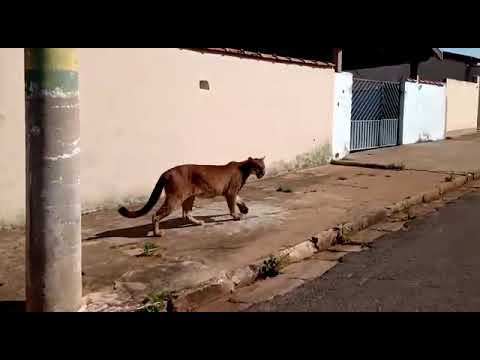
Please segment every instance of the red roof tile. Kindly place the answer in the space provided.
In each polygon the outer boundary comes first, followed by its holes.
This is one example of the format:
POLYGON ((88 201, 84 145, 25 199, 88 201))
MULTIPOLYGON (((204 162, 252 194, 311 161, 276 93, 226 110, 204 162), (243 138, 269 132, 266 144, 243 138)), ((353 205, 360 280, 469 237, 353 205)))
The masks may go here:
POLYGON ((257 52, 247 51, 242 49, 230 48, 185 48, 185 49, 202 52, 210 53, 248 58, 261 60, 282 63, 302 65, 316 67, 329 68, 333 68, 334 64, 331 63, 305 59, 288 57, 284 56, 280 56, 275 54, 269 54, 257 52))
MULTIPOLYGON (((446 85, 442 82, 437 81, 421 80, 421 78, 418 82, 418 83, 423 84, 435 85, 439 86, 443 86, 446 85)), ((405 81, 410 82, 417 83, 417 81, 418 80, 409 78, 405 81)))

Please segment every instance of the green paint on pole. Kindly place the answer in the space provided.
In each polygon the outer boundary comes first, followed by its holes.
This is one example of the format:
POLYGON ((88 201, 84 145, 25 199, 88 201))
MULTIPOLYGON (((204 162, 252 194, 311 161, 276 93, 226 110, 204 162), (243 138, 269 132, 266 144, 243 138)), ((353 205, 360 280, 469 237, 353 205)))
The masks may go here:
POLYGON ((79 76, 78 72, 72 71, 53 71, 49 70, 45 71, 33 70, 27 70, 26 74, 25 91, 27 96, 35 96, 38 92, 40 90, 52 91, 59 90, 65 93, 73 93, 78 91, 79 85, 79 76))

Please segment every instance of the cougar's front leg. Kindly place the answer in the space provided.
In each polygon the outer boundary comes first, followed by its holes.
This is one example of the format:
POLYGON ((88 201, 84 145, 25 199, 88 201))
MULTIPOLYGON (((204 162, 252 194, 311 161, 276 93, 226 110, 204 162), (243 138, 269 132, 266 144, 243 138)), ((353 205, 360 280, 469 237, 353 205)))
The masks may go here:
POLYGON ((195 198, 196 197, 192 196, 188 198, 188 199, 184 201, 182 205, 183 211, 183 217, 192 223, 196 225, 203 225, 204 223, 203 221, 195 219, 192 214, 193 206, 195 198))
POLYGON ((234 195, 229 194, 229 195, 226 196, 226 199, 230 213, 234 220, 241 220, 241 215, 236 212, 236 198, 237 198, 236 194, 234 195))
POLYGON ((240 198, 237 194, 236 200, 236 204, 241 214, 248 214, 249 210, 246 204, 243 200, 244 199, 240 198))

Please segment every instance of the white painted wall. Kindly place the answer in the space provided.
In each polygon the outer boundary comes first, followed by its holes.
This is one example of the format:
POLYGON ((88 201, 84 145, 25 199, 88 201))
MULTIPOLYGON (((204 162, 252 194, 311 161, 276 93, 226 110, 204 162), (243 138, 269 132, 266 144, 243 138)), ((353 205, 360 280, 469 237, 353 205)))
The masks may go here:
POLYGON ((332 127, 332 155, 333 159, 341 159, 349 154, 350 148, 351 119, 353 74, 344 72, 344 73, 335 73, 334 88, 333 124, 332 127))
POLYGON ((25 212, 25 118, 24 77, 23 48, 0 48, 0 165, 0 226, 13 223, 18 224, 24 222, 25 212))
POLYGON ((410 82, 405 82, 405 89, 403 103, 403 115, 402 144, 410 144, 428 140, 434 141, 443 139, 445 135, 446 97, 446 90, 444 86, 410 82))
POLYGON ((447 132, 462 130, 476 130, 477 126, 477 119, 479 104, 479 84, 451 79, 447 79, 447 132))
MULTIPOLYGON (((334 71, 330 68, 318 68, 208 54, 174 48, 82 48, 78 50, 80 64, 81 172, 82 208, 88 210, 103 206, 114 206, 149 195, 158 177, 170 167, 184 163, 223 164, 233 160, 243 160, 250 156, 266 156, 267 173, 274 169, 275 162, 296 160, 297 155, 302 154, 311 163, 330 154, 322 154, 323 148, 330 150, 332 128, 334 71), (200 89, 199 84, 201 80, 209 81, 210 91, 200 89)), ((0 181, 0 225, 20 224, 24 223, 25 195, 25 167, 23 49, 0 49, 0 181)))

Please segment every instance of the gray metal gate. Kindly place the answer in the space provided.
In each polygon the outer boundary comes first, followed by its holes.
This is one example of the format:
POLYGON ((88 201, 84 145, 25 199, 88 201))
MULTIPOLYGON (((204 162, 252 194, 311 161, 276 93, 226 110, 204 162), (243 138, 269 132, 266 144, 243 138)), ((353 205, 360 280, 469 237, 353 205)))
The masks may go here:
POLYGON ((361 79, 353 79, 352 98, 351 133, 350 151, 355 151, 390 146, 398 145, 399 141, 400 106, 401 90, 401 84, 397 82, 376 81, 361 79))

